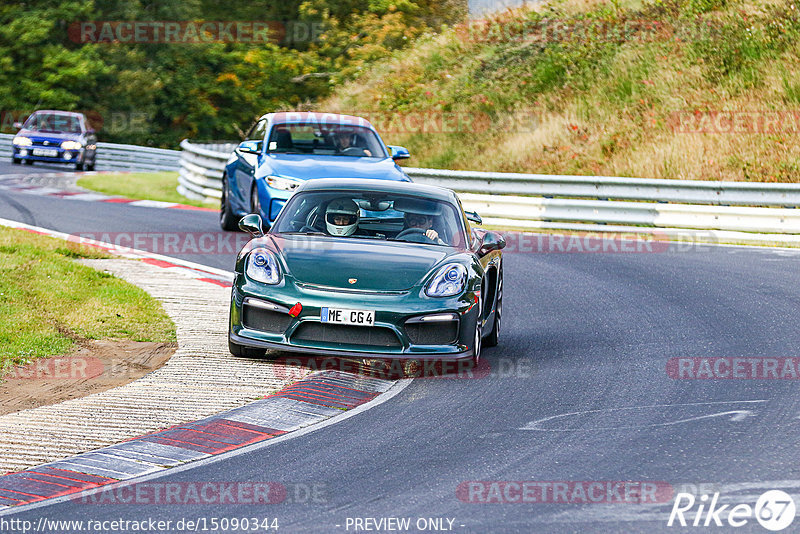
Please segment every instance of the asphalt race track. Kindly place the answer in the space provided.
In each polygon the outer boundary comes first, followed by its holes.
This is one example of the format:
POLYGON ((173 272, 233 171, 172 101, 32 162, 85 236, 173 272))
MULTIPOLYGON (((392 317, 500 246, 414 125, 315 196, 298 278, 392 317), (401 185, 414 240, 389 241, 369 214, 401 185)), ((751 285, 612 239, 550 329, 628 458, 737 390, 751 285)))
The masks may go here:
MULTIPOLYGON (((411 526, 460 532, 642 532, 688 530, 667 524, 675 492, 718 493, 726 503, 750 502, 770 488, 794 493, 800 485, 797 445, 800 440, 800 394, 795 380, 757 379, 675 379, 667 371, 670 358, 713 358, 796 357, 800 345, 798 252, 738 247, 704 247, 681 251, 642 253, 508 253, 505 268, 505 313, 500 345, 483 353, 493 372, 485 377, 415 380, 395 397, 363 413, 303 435, 160 476, 150 482, 282 482, 290 491, 282 504, 178 505, 55 503, 4 517, 19 519, 170 520, 212 518, 277 518, 281 532, 356 532, 357 519, 410 518, 411 526), (502 496, 491 491, 491 482, 566 482, 570 489, 595 482, 649 483, 668 493, 654 502, 575 503, 552 496, 545 502, 510 502, 518 492, 502 496), (494 495, 494 502, 476 502, 494 495)), ((215 213, 145 208, 47 198, 0 190, 0 216, 61 231, 217 232, 215 213)), ((183 259, 230 270, 235 254, 182 255, 183 259)), ((752 517, 741 532, 764 531, 752 517)), ((692 531, 731 531, 726 527, 688 528, 692 531)))

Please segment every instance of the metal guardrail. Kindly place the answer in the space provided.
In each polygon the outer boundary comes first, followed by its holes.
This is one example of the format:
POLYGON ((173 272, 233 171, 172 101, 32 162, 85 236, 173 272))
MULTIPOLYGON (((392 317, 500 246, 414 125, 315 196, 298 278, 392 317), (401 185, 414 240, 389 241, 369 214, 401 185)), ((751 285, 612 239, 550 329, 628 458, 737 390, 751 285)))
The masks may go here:
MULTIPOLYGON (((465 208, 480 213, 487 224, 534 229, 564 229, 597 232, 638 232, 674 234, 682 230, 726 232, 725 239, 748 242, 796 242, 800 240, 800 210, 789 209, 800 205, 800 184, 753 183, 625 178, 619 177, 564 176, 443 170, 406 167, 405 171, 416 182, 442 186, 458 191, 465 208)), ((185 140, 180 144, 182 149, 179 192, 193 198, 220 199, 221 174, 235 144, 200 145, 185 140)))
POLYGON ((507 195, 534 195, 541 196, 648 201, 698 204, 800 207, 800 184, 708 181, 634 178, 527 174, 463 171, 416 168, 405 168, 406 173, 416 182, 441 185, 457 191, 477 193, 489 193, 507 195))
POLYGON ((180 166, 177 189, 179 193, 191 199, 217 201, 221 198, 221 180, 225 165, 236 145, 235 143, 206 144, 200 145, 191 143, 187 140, 183 140, 180 145, 182 149, 180 161, 180 166))
MULTIPOLYGON (((130 145, 99 142, 98 144, 95 170, 102 171, 179 171, 181 151, 130 145)), ((10 161, 12 150, 10 145, 14 135, 8 134, 0 134, 0 158, 10 161)))

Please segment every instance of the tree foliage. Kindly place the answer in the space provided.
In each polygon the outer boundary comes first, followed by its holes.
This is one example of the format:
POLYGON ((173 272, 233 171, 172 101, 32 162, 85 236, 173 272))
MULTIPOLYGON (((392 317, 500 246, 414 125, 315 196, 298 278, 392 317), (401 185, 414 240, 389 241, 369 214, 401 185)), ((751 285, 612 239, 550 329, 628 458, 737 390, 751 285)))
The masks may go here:
POLYGON ((440 31, 443 26, 459 22, 466 14, 466 0, 321 0, 291 1, 255 0, 245 3, 222 3, 217 0, 36 0, 0 4, 0 101, 3 131, 10 131, 10 123, 38 108, 84 111, 94 123, 101 140, 173 147, 184 137, 199 139, 237 139, 256 117, 268 111, 301 108, 329 94, 335 85, 358 76, 369 64, 383 60, 423 33, 440 31), (104 21, 258 21, 281 29, 270 42, 202 42, 180 43, 148 42, 83 42, 75 29, 80 23, 104 21))

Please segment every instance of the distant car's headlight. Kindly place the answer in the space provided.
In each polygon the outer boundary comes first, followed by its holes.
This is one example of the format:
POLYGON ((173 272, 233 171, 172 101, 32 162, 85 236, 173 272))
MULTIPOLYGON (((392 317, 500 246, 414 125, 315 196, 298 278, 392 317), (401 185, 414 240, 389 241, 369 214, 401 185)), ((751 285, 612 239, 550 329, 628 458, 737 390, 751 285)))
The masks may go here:
POLYGON ((250 251, 247 261, 246 268, 246 274, 250 279, 267 284, 273 285, 279 283, 281 279, 281 274, 274 256, 272 252, 262 248, 256 248, 250 251))
POLYGON ((448 264, 440 268, 426 287, 425 292, 429 297, 445 297, 457 295, 463 291, 467 280, 467 269, 461 264, 454 263, 448 264))
POLYGON ((268 185, 273 188, 286 191, 291 191, 295 189, 301 185, 302 181, 296 179, 277 176, 268 176, 267 179, 268 185))
POLYGON ((12 143, 17 146, 30 146, 32 145, 32 141, 30 138, 22 136, 16 136, 15 138, 14 136, 12 143))
POLYGON ((65 141, 60 145, 62 149, 67 150, 79 150, 83 147, 82 146, 79 142, 68 140, 69 141, 65 141))

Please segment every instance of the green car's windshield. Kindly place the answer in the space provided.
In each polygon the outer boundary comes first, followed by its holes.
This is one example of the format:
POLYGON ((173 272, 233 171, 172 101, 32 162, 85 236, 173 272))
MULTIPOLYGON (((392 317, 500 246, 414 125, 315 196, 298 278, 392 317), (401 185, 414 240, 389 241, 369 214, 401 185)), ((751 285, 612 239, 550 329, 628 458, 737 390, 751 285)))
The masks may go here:
POLYGON ((35 113, 28 118, 23 127, 26 130, 50 133, 81 133, 81 125, 79 116, 71 114, 45 113, 35 113))
POLYGON ((267 152, 271 153, 324 155, 337 156, 383 158, 387 157, 386 151, 374 131, 369 128, 361 126, 344 124, 321 124, 313 122, 275 124, 268 138, 267 152))
POLYGON ((281 214, 270 232, 278 234, 289 234, 326 235, 335 237, 401 241, 462 248, 466 247, 464 223, 457 206, 450 203, 421 197, 381 192, 350 192, 312 191, 295 194, 282 210, 281 214))

